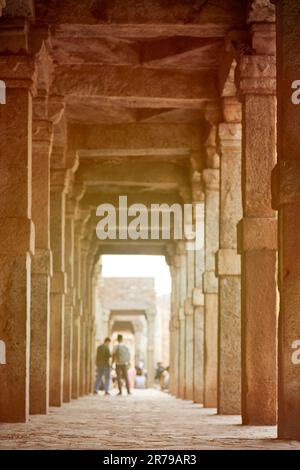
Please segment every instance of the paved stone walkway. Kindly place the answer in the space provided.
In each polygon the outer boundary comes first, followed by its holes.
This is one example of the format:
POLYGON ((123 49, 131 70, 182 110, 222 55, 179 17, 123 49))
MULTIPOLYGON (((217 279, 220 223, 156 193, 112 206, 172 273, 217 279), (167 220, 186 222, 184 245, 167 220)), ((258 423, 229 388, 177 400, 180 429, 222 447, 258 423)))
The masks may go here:
POLYGON ((143 391, 134 391, 132 396, 117 397, 91 396, 80 399, 60 408, 52 408, 48 416, 32 416, 27 424, 0 424, 0 449, 232 449, 300 449, 300 442, 276 440, 276 427, 259 427, 241 426, 240 416, 217 416, 214 410, 204 409, 190 402, 178 400, 156 390, 145 390, 143 391))

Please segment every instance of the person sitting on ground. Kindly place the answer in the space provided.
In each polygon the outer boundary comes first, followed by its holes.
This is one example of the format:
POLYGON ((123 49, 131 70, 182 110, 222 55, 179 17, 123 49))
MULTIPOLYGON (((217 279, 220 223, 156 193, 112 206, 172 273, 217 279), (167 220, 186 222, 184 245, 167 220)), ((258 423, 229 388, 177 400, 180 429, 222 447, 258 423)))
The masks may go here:
POLYGON ((135 384, 135 388, 140 389, 145 389, 146 387, 146 378, 144 374, 142 369, 139 367, 138 366, 136 373, 135 384))
POLYGON ((111 339, 107 337, 104 341, 104 343, 99 346, 98 345, 96 359, 97 373, 97 377, 95 385, 95 392, 97 395, 100 387, 103 391, 103 375, 105 378, 104 387, 105 395, 109 395, 110 379, 110 372, 111 368, 110 365, 110 361, 111 355, 109 347, 111 339))
POLYGON ((118 395, 122 395, 122 377, 125 381, 126 387, 128 395, 131 395, 128 374, 128 365, 130 361, 130 353, 128 348, 123 342, 123 336, 119 333, 117 339, 118 343, 115 347, 113 353, 113 361, 116 365, 116 369, 119 392, 118 395))
POLYGON ((155 374, 155 381, 159 383, 161 389, 162 389, 162 385, 163 377, 162 375, 165 370, 165 368, 163 366, 162 362, 158 362, 157 364, 157 368, 155 374))

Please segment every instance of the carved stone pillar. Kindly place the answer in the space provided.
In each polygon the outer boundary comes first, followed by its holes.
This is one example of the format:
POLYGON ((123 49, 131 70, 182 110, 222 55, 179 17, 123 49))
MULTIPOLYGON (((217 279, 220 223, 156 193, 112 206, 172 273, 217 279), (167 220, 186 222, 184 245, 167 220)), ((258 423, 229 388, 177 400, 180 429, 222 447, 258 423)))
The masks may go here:
POLYGON ((178 314, 179 322, 179 377, 178 396, 183 399, 185 396, 185 372, 186 362, 185 358, 186 350, 186 339, 185 320, 184 305, 186 297, 187 287, 186 262, 185 243, 180 241, 177 245, 179 256, 180 261, 179 274, 179 316, 178 314))
POLYGON ((67 291, 67 280, 65 270, 65 210, 66 188, 66 169, 51 169, 51 190, 50 219, 51 247, 53 254, 53 275, 51 283, 51 310, 50 333, 50 406, 61 406, 63 399, 63 375, 64 353, 64 323, 65 301, 65 295, 67 291))
POLYGON ((155 326, 155 322, 156 312, 147 311, 147 338, 148 342, 147 347, 147 387, 149 388, 153 387, 154 383, 154 377, 155 365, 154 356, 155 326))
MULTIPOLYGON (((219 167, 218 156, 214 154, 215 158, 211 168, 206 168, 203 172, 203 181, 205 185, 205 271, 203 277, 203 286, 205 306, 205 339, 204 384, 204 407, 217 407, 217 387, 218 365, 218 283, 215 272, 215 257, 219 247, 219 167)), ((207 147, 207 151, 214 153, 215 149, 216 130, 213 127, 207 147)))
POLYGON ((30 414, 44 414, 48 413, 49 397, 49 357, 50 353, 49 344, 50 320, 50 278, 52 274, 52 254, 50 249, 50 154, 52 149, 53 125, 46 117, 46 96, 39 96, 34 99, 34 110, 32 156, 32 215, 35 225, 35 238, 36 250, 32 260, 31 289, 31 324, 30 347, 30 414))
POLYGON ((194 307, 192 301, 193 291, 195 284, 195 241, 189 241, 185 243, 186 257, 187 292, 187 296, 184 303, 185 325, 185 360, 186 364, 185 369, 185 398, 192 401, 194 397, 194 307))
POLYGON ((277 2, 277 56, 278 128, 278 163, 274 180, 275 205, 279 210, 279 277, 280 299, 279 334, 278 437, 282 439, 289 439, 300 440, 300 300, 299 296, 300 288, 300 172, 300 153, 299 114, 300 110, 299 99, 299 84, 293 86, 294 80, 300 80, 300 65, 298 60, 300 53, 300 34, 299 25, 300 3, 289 0, 277 2))
POLYGON ((1 300, 0 307, 0 339, 2 346, 6 351, 5 364, 0 363, 0 381, 1 385, 0 400, 0 422, 23 422, 27 420, 29 409, 29 364, 30 332, 30 302, 31 260, 30 256, 34 251, 34 229, 31 217, 31 172, 32 154, 31 150, 32 128, 32 89, 34 77, 34 65, 31 59, 25 56, 7 56, 0 56, 1 79, 5 80, 6 88, 6 105, 0 105, 0 173, 1 187, 0 210, 0 262, 1 266, 0 283, 1 300))
POLYGON ((197 203, 196 223, 197 235, 201 241, 198 246, 195 247, 195 285, 193 292, 192 300, 194 309, 194 366, 194 402, 203 404, 204 390, 204 303, 203 284, 204 262, 204 202, 200 200, 197 203))
POLYGON ((80 395, 79 385, 80 367, 80 355, 81 333, 81 321, 80 321, 82 314, 82 304, 80 296, 80 274, 81 262, 80 253, 81 233, 79 228, 78 221, 75 223, 74 242, 74 277, 75 299, 75 305, 73 311, 73 331, 72 354, 72 398, 78 398, 80 395))
POLYGON ((233 122, 240 114, 239 110, 230 117, 227 107, 241 107, 236 98, 223 98, 224 108, 224 113, 228 121, 219 125, 219 139, 221 155, 220 162, 220 248, 217 255, 217 273, 219 280, 219 359, 218 382, 218 413, 223 414, 241 414, 241 281, 240 277, 241 271, 240 255, 237 254, 237 225, 242 216, 241 171, 241 124, 233 122))
POLYGON ((177 396, 178 386, 178 350, 179 346, 178 323, 178 298, 177 271, 178 267, 177 266, 178 256, 174 256, 170 268, 172 282, 171 305, 170 332, 170 379, 169 392, 173 395, 177 396))
MULTIPOLYGON (((238 65, 238 73, 239 91, 242 102, 242 128, 243 138, 242 161, 243 203, 243 218, 240 224, 242 261, 242 416, 244 424, 261 425, 276 424, 276 329, 277 325, 276 310, 276 261, 277 239, 277 220, 271 206, 271 173, 276 161, 276 69, 275 52, 274 23, 254 24, 252 26, 252 42, 257 55, 243 55, 238 65)), ((254 12, 251 17, 255 22, 254 12)))
POLYGON ((75 230, 75 221, 76 201, 73 199, 67 199, 66 204, 65 236, 65 267, 67 275, 67 292, 65 298, 64 336, 64 373, 63 396, 63 402, 70 402, 72 395, 72 377, 73 369, 72 365, 73 357, 73 345, 74 341, 73 337, 74 313, 76 302, 76 293, 74 283, 74 252, 75 230))

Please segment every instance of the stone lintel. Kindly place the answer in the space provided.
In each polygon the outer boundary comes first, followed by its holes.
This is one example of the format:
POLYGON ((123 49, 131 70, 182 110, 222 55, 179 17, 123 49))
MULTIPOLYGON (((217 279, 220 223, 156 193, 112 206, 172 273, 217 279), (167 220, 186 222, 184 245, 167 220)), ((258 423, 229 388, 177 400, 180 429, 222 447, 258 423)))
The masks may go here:
POLYGON ((52 276, 53 272, 53 266, 52 251, 47 249, 36 249, 35 252, 34 256, 32 258, 32 273, 35 274, 40 274, 45 275, 52 276))
POLYGON ((13 256, 22 255, 28 252, 34 255, 35 249, 35 228, 32 220, 25 218, 5 217, 0 219, 0 253, 13 256))
POLYGON ((289 160, 279 160, 272 172, 272 207, 276 210, 282 205, 287 204, 300 203, 300 161, 296 159, 291 159, 289 160))
POLYGON ((203 273, 203 290, 204 294, 214 294, 218 293, 218 280, 214 272, 212 271, 207 271, 203 273))
POLYGON ((246 217, 239 222, 238 227, 238 242, 239 254, 246 251, 267 249, 276 251, 278 249, 277 238, 277 219, 270 217, 246 217))
POLYGON ((203 170, 203 180, 205 184, 205 188, 206 190, 217 191, 219 190, 220 181, 219 180, 219 171, 220 170, 216 169, 207 168, 203 170))
POLYGON ((66 294, 67 292, 67 274, 64 272, 57 272, 57 271, 53 273, 53 276, 51 282, 51 293, 56 294, 66 294))
POLYGON ((193 307, 192 299, 190 298, 186 298, 184 302, 184 310, 185 316, 192 315, 193 315, 194 310, 193 307))
POLYGON ((236 77, 239 85, 239 92, 241 95, 248 94, 261 94, 265 95, 269 94, 276 95, 276 57, 272 55, 243 55, 237 68, 237 73, 236 77))
POLYGON ((195 307, 204 306, 204 296, 203 292, 201 288, 194 288, 193 291, 192 298, 193 306, 195 307))
POLYGON ((216 257, 216 268, 217 276, 239 276, 241 273, 241 261, 240 256, 235 249, 224 248, 218 250, 216 257))

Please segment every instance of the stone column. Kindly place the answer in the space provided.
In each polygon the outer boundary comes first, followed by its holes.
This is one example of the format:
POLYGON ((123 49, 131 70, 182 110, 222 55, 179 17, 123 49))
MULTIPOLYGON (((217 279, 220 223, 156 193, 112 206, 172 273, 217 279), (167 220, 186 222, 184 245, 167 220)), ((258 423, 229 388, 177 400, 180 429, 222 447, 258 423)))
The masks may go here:
POLYGON ((185 398, 192 401, 194 397, 194 309, 192 301, 193 291, 195 284, 195 245, 194 241, 189 241, 185 243, 186 255, 187 294, 184 304, 185 322, 185 394, 185 398))
POLYGON ((78 220, 75 222, 74 245, 74 275, 75 297, 75 305, 73 313, 73 332, 72 355, 72 398, 78 398, 80 395, 79 383, 80 369, 80 355, 81 333, 81 327, 82 305, 80 294, 80 290, 81 262, 80 253, 81 233, 78 220))
POLYGON ((1 79, 6 83, 6 105, 0 105, 0 173, 1 187, 0 210, 0 262, 1 266, 0 285, 1 298, 0 309, 0 339, 2 346, 6 351, 5 364, 0 363, 0 381, 1 385, 0 400, 0 422, 23 422, 27 420, 29 409, 29 358, 30 336, 30 298, 31 264, 30 254, 34 253, 34 228, 31 219, 31 171, 32 155, 31 150, 32 128, 32 89, 34 74, 34 64, 27 56, 0 56, 1 79))
POLYGON ((173 256, 173 262, 170 267, 172 282, 171 307, 170 332, 170 382, 169 391, 171 394, 176 396, 178 387, 178 351, 179 345, 178 326, 178 296, 177 289, 178 291, 177 280, 177 270, 176 259, 178 256, 173 256))
POLYGON ((186 262, 185 245, 183 241, 177 244, 180 262, 179 273, 179 314, 178 316, 179 320, 179 374, 178 397, 183 399, 185 396, 185 372, 186 362, 185 360, 186 348, 185 344, 186 338, 185 322, 184 303, 186 298, 187 286, 186 266, 186 262))
POLYGON ((205 271, 203 277, 203 287, 205 306, 205 337, 204 374, 204 407, 217 407, 217 387, 218 365, 218 284, 215 272, 215 256, 219 247, 219 167, 218 157, 215 153, 215 128, 213 128, 207 147, 207 153, 211 152, 215 158, 210 163, 212 167, 203 170, 203 181, 205 185, 205 271))
POLYGON ((87 264, 87 257, 88 249, 86 240, 82 239, 81 242, 81 287, 82 309, 82 315, 80 321, 81 336, 80 353, 80 374, 79 378, 80 396, 85 395, 86 389, 86 372, 87 350, 88 343, 87 342, 88 321, 87 302, 86 282, 87 264))
POLYGON ((219 125, 219 139, 221 155, 220 164, 220 248, 217 255, 217 273, 219 281, 219 359, 218 382, 218 414, 241 414, 241 277, 241 264, 240 257, 237 253, 237 225, 242 216, 241 183, 241 123, 231 122, 240 118, 239 105, 236 98, 223 98, 225 116, 228 121, 219 125))
POLYGON ((68 198, 66 202, 65 236, 65 267, 67 275, 67 292, 65 298, 64 334, 64 370, 63 393, 63 402, 70 402, 72 395, 72 379, 73 343, 74 343, 73 336, 74 313, 76 302, 76 293, 74 285, 74 248, 75 226, 75 220, 76 200, 68 198))
POLYGON ((204 390, 204 304, 203 283, 204 261, 204 202, 200 200, 197 203, 196 224, 197 236, 201 242, 195 248, 195 285, 192 298, 194 310, 194 402, 203 404, 204 390))
POLYGON ((50 213, 51 247, 53 254, 53 276, 51 284, 51 310, 50 333, 50 406, 61 406, 63 399, 63 374, 64 352, 64 321, 66 285, 65 260, 65 210, 66 188, 66 173, 65 169, 51 169, 51 196, 50 213))
POLYGON ((147 311, 147 341, 148 339, 147 348, 147 387, 149 388, 153 387, 154 383, 154 373, 155 369, 154 352, 154 343, 155 339, 154 335, 154 331, 156 312, 147 311))
POLYGON ((278 163, 274 180, 275 205, 279 210, 279 277, 280 299, 279 330, 279 368, 278 409, 278 438, 283 439, 289 439, 300 440, 300 300, 299 296, 300 288, 300 185, 300 142, 299 125, 300 121, 299 88, 299 82, 295 84, 295 80, 300 80, 300 34, 299 25, 300 3, 289 0, 277 2, 277 57, 278 137, 278 163))
POLYGON ((31 289, 31 324, 30 347, 30 414, 44 414, 48 413, 49 397, 49 359, 50 305, 50 277, 52 273, 52 254, 50 249, 50 154, 52 149, 53 125, 46 117, 46 96, 41 95, 34 99, 34 110, 32 154, 32 215, 35 225, 35 241, 36 247, 35 254, 32 260, 31 289))
POLYGON ((243 138, 242 161, 243 203, 243 219, 240 224, 242 260, 242 416, 244 424, 261 425, 271 425, 276 423, 276 328, 277 324, 276 311, 276 261, 277 239, 277 220, 271 206, 271 173, 276 161, 276 89, 274 24, 257 24, 253 23, 252 27, 253 43, 257 55, 242 55, 238 69, 239 90, 242 103, 242 128, 243 138))

